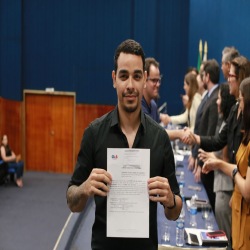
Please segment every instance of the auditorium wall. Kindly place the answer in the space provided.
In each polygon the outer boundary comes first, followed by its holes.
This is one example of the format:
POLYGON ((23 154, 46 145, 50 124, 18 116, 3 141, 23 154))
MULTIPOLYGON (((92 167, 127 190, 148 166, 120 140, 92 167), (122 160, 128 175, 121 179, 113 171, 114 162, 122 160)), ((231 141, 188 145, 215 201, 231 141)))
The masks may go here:
MULTIPOLYGON (((191 65, 197 65, 199 41, 201 38, 203 42, 207 40, 208 46, 208 59, 215 58, 221 64, 222 51, 225 46, 234 46, 239 50, 240 54, 245 56, 250 60, 250 34, 248 31, 248 25, 250 21, 250 1, 242 0, 235 1, 233 0, 208 0, 204 1, 190 0, 190 14, 189 31, 188 64, 191 65)), ((221 72, 220 83, 225 81, 221 72)))

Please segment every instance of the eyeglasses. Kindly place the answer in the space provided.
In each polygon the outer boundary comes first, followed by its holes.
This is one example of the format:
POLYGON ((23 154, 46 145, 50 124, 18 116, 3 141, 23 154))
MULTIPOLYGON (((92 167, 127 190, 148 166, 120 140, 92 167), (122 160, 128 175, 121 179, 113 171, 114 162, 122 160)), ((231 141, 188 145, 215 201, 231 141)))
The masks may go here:
POLYGON ((233 77, 237 78, 237 75, 233 74, 230 74, 229 72, 228 77, 229 78, 233 77))
POLYGON ((155 85, 158 83, 160 86, 161 82, 161 78, 147 78, 147 80, 151 80, 149 81, 153 82, 154 86, 155 85))

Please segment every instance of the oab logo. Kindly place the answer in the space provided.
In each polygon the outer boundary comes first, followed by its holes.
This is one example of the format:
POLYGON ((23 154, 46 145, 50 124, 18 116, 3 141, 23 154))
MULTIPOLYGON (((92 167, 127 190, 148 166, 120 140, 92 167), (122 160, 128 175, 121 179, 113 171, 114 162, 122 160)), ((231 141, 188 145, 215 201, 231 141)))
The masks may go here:
POLYGON ((111 158, 114 159, 118 159, 118 155, 112 155, 111 158))

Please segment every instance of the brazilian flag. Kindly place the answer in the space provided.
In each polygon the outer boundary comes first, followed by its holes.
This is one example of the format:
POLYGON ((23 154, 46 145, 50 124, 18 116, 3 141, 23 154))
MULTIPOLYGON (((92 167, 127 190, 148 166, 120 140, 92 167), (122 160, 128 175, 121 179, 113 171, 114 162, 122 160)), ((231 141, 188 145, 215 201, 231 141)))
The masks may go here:
POLYGON ((202 61, 202 40, 200 40, 199 45, 199 53, 198 58, 197 69, 199 73, 201 63, 202 61))
POLYGON ((198 57, 197 68, 198 72, 199 72, 201 64, 201 54, 199 53, 198 57))

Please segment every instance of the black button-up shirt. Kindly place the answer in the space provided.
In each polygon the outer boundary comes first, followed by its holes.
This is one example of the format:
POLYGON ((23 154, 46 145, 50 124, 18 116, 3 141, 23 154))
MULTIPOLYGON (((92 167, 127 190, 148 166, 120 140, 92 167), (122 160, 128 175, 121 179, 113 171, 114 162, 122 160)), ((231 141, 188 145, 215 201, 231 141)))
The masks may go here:
MULTIPOLYGON (((87 180, 93 168, 101 168, 107 170, 107 148, 128 148, 128 142, 119 125, 118 107, 107 114, 91 123, 85 131, 82 139, 81 146, 74 172, 69 185, 80 185, 87 180)), ((165 130, 149 117, 141 111, 141 122, 134 141, 133 148, 150 149, 150 177, 161 176, 168 179, 172 191, 179 196, 179 187, 176 179, 174 158, 169 138, 165 130)), ((107 198, 95 195, 94 199, 96 204, 95 221, 92 230, 92 249, 141 249, 158 249, 157 226, 157 203, 150 201, 149 235, 149 239, 131 238, 118 238, 106 237, 106 216, 107 198)))
POLYGON ((224 146, 228 145, 228 149, 229 159, 230 163, 235 164, 236 164, 236 154, 241 143, 243 136, 242 130, 243 126, 242 120, 242 116, 241 112, 237 120, 238 108, 239 105, 238 102, 236 104, 232 106, 232 107, 225 125, 222 130, 218 135, 214 136, 205 136, 207 137, 202 136, 200 137, 201 143, 200 147, 206 151, 217 151, 224 148, 224 146))

